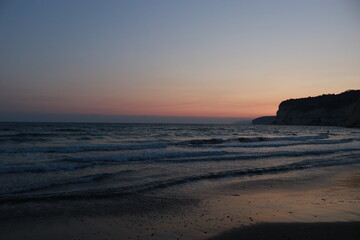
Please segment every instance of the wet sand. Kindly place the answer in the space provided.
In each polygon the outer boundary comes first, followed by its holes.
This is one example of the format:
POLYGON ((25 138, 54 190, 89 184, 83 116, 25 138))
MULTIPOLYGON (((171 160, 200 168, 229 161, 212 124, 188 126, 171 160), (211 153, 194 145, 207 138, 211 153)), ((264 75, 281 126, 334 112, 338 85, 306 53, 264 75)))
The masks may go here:
POLYGON ((170 193, 157 192, 127 196, 108 197, 92 199, 0 203, 0 239, 68 239, 87 239, 91 240, 108 239, 235 239, 359 239, 360 219, 360 165, 342 167, 331 167, 305 171, 286 174, 263 177, 251 177, 240 179, 226 179, 216 186, 204 183, 198 188, 191 188, 186 195, 177 193, 175 188, 170 193))
POLYGON ((241 239, 254 240, 277 239, 283 239, 302 240, 306 239, 327 240, 352 239, 360 239, 360 222, 335 222, 331 223, 269 223, 253 225, 238 229, 231 230, 209 239, 210 240, 228 240, 241 239))

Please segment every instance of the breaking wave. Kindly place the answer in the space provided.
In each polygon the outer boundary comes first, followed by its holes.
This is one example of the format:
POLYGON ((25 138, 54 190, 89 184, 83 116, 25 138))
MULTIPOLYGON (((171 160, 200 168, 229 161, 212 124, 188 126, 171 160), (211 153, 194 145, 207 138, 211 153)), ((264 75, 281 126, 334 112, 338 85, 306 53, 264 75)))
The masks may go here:
POLYGON ((178 185, 196 182, 206 180, 219 179, 233 177, 251 176, 269 174, 277 174, 292 171, 296 171, 314 168, 336 166, 355 164, 360 164, 360 154, 352 154, 350 155, 345 155, 340 159, 315 159, 302 161, 293 163, 274 166, 254 168, 248 168, 232 170, 207 173, 203 174, 171 178, 166 180, 149 182, 144 184, 115 188, 101 189, 97 189, 90 191, 76 191, 64 193, 58 193, 54 192, 50 193, 32 193, 33 191, 52 188, 58 186, 77 184, 92 182, 110 178, 120 174, 131 172, 132 171, 123 171, 112 173, 104 173, 69 179, 40 185, 21 187, 10 189, 1 190, 0 202, 15 201, 40 200, 49 199, 67 199, 88 198, 107 197, 114 195, 132 194, 136 193, 152 191, 178 185))

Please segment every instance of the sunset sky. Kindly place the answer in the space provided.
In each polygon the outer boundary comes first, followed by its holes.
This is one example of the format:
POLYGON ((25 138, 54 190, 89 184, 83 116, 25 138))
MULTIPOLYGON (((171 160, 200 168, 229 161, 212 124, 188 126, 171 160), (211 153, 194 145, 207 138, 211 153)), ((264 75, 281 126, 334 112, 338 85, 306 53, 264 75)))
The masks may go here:
POLYGON ((31 120, 46 115, 66 116, 93 115, 157 116, 219 118, 251 118, 267 115, 274 115, 280 102, 285 99, 320 95, 326 93, 338 93, 350 89, 360 89, 360 2, 356 0, 230 0, 147 0, 143 1, 43 0, 10 0, 0 2, 0 121, 15 120, 21 115, 31 120))

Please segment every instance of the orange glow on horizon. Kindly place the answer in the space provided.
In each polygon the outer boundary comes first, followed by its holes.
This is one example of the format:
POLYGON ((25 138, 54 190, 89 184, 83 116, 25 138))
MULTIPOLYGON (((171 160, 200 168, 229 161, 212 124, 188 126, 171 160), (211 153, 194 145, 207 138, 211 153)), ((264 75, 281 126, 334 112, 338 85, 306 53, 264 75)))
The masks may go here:
POLYGON ((108 115, 120 115, 143 116, 158 116, 181 117, 201 117, 224 118, 255 118, 261 116, 275 115, 279 104, 278 101, 257 102, 247 103, 219 103, 212 101, 208 103, 204 102, 181 102, 151 102, 145 103, 142 101, 137 102, 131 101, 125 102, 123 101, 118 104, 115 102, 106 102, 85 104, 81 103, 73 104, 63 102, 62 106, 54 106, 49 109, 47 105, 37 109, 38 112, 42 112, 68 114, 85 114, 108 115))

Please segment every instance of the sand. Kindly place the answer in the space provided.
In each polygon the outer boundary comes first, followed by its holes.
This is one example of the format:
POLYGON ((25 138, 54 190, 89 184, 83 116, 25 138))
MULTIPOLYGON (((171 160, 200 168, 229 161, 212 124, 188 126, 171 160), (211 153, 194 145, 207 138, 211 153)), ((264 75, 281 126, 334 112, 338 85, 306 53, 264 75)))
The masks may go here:
POLYGON ((295 240, 312 239, 320 240, 343 239, 360 239, 360 226, 359 222, 334 222, 330 223, 269 223, 252 225, 247 227, 231 230, 218 235, 208 240, 222 240, 245 239, 249 240, 282 239, 291 239, 295 240))
POLYGON ((216 185, 203 183, 200 188, 191 188, 186 195, 176 193, 176 187, 170 193, 158 192, 125 196, 116 196, 93 199, 21 202, 0 204, 0 240, 13 239, 64 239, 68 240, 77 239, 97 240, 104 239, 250 239, 360 239, 360 165, 341 167, 331 167, 279 175, 229 179, 220 182, 216 185))

